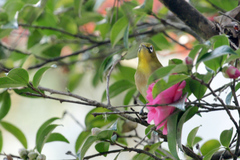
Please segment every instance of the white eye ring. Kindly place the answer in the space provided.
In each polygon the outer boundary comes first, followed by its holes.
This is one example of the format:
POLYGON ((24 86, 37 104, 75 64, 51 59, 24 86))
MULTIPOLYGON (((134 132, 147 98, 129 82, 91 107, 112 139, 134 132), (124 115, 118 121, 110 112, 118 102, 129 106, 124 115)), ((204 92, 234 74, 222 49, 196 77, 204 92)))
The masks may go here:
POLYGON ((154 52, 153 51, 153 47, 151 45, 149 48, 150 53, 154 52))

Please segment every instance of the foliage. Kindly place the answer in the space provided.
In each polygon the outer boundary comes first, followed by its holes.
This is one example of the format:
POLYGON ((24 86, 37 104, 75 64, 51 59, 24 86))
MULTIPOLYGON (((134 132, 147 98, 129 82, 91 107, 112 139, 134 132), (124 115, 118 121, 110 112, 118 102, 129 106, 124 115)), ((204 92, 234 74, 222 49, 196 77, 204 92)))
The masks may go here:
MULTIPOLYGON (((141 5, 138 0, 124 1, 66 0, 6 0, 0 11, 0 150, 4 156, 11 156, 4 152, 3 146, 7 142, 2 131, 7 131, 15 137, 24 148, 19 150, 18 158, 27 159, 33 155, 33 159, 46 158, 42 151, 46 143, 59 141, 63 143, 71 143, 59 130, 65 127, 61 124, 64 119, 53 116, 41 124, 36 133, 35 148, 28 148, 28 135, 18 127, 18 124, 13 124, 5 120, 11 109, 14 95, 20 98, 44 98, 66 103, 90 106, 94 106, 85 117, 85 124, 82 131, 78 135, 74 144, 74 151, 70 151, 69 155, 76 159, 91 158, 102 155, 106 157, 112 153, 116 153, 115 159, 118 159, 122 152, 131 151, 137 154, 131 159, 181 159, 180 152, 193 159, 230 158, 236 159, 239 154, 240 125, 230 110, 239 111, 239 105, 237 92, 240 87, 239 78, 231 79, 230 83, 225 83, 214 89, 212 82, 218 78, 225 66, 233 66, 239 69, 239 61, 240 55, 238 33, 239 35, 238 25, 233 25, 234 20, 225 25, 229 20, 223 20, 216 31, 220 34, 212 37, 203 43, 204 37, 201 37, 191 29, 195 26, 187 26, 169 13, 168 7, 156 0, 146 0, 141 5), (143 96, 139 94, 135 86, 134 77, 135 70, 121 62, 137 57, 138 46, 142 42, 152 43, 156 50, 169 52, 169 50, 186 55, 193 60, 192 64, 186 64, 183 57, 169 60, 167 65, 155 71, 148 80, 148 84, 155 82, 152 93, 154 97, 170 87, 182 81, 186 82, 181 99, 173 104, 165 104, 176 108, 175 112, 168 118, 168 136, 163 135, 161 129, 156 130, 156 126, 146 123, 148 109, 144 108, 146 101, 143 96), (202 126, 196 126, 186 135, 182 135, 184 123, 201 114, 220 110, 226 113, 234 125, 216 135, 214 139, 206 140, 197 135, 202 126), (63 72, 67 81, 60 90, 42 86, 42 81, 47 79, 44 74, 50 70, 63 72), (78 93, 76 89, 81 83, 90 83, 97 91, 102 93, 101 101, 94 100, 78 93), (130 138, 137 139, 135 147, 131 147, 128 143, 130 138), (94 145, 97 154, 89 155, 87 151, 94 145), (188 43, 184 44, 177 41, 182 37, 188 37, 188 43), (139 134, 137 130, 139 126, 144 127, 145 131, 139 134), (219 95, 226 90, 231 92, 224 97, 219 95), (97 90, 100 85, 106 85, 106 89, 97 90), (161 147, 163 143, 168 143, 168 148, 161 147), (216 100, 212 103, 205 98, 210 98, 216 100), (111 6, 110 10, 105 9, 104 5, 111 6), (111 102, 117 98, 117 105, 111 102), (182 142, 183 136, 188 142, 182 142), (112 145, 119 148, 113 150, 112 145), (62 91, 62 88, 67 88, 67 91, 62 91), (81 79, 88 78, 87 82, 81 79), (196 152, 193 147, 199 148, 196 152), (206 72, 201 72, 203 67, 206 72), (86 76, 90 73, 92 77, 86 76)), ((188 2, 199 11, 210 19, 218 14, 218 10, 224 12, 237 8, 238 0, 225 1, 215 0, 192 0, 188 2)), ((237 17, 232 11, 228 16, 237 17)))

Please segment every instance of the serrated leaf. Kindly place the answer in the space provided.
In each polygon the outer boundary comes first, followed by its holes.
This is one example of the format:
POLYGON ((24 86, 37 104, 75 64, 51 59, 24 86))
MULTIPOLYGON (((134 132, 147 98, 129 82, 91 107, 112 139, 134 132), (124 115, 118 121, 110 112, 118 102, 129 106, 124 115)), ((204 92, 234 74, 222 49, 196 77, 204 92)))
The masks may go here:
POLYGON ((187 139, 187 143, 190 148, 193 148, 194 144, 194 141, 197 133, 200 126, 199 126, 197 127, 196 127, 190 131, 190 133, 188 135, 187 139))
MULTIPOLYGON (((99 153, 106 152, 109 150, 109 146, 110 146, 109 142, 100 142, 96 144, 95 147, 95 148, 99 153)), ((108 156, 106 155, 108 154, 104 154, 104 157, 108 156)))
POLYGON ((200 149, 202 154, 203 154, 203 156, 207 155, 209 152, 215 149, 220 147, 221 145, 219 141, 215 139, 212 139, 204 143, 200 149))
POLYGON ((51 142, 58 141, 69 143, 69 142, 62 134, 58 133, 51 133, 47 139, 46 142, 47 143, 51 142))
POLYGON ((151 132, 151 128, 154 127, 154 125, 150 125, 145 129, 145 135, 147 135, 148 138, 151 139, 151 135, 152 135, 151 133, 149 134, 149 132, 151 132), (147 134, 148 134, 148 135, 147 134))
POLYGON ((77 153, 79 149, 85 140, 89 135, 91 132, 89 131, 82 131, 79 135, 75 143, 75 152, 77 153))
POLYGON ((232 128, 228 130, 224 130, 221 134, 220 137, 220 141, 223 146, 227 148, 229 147, 232 137, 233 132, 233 128, 232 128))
MULTIPOLYGON (((131 87, 136 87, 134 86, 136 85, 131 82, 127 80, 120 80, 112 84, 109 88, 109 97, 112 98, 118 95, 124 91, 133 88, 131 87)), ((102 101, 106 100, 106 90, 103 94, 102 99, 102 101)))
POLYGON ((49 137, 54 129, 58 126, 60 125, 52 124, 50 125, 49 125, 45 128, 44 128, 38 138, 37 140, 36 138, 36 148, 39 153, 41 153, 43 147, 49 137))
POLYGON ((3 128, 5 129, 18 139, 24 147, 25 148, 27 149, 27 140, 23 132, 18 128, 12 124, 9 123, 4 121, 1 121, 0 123, 3 128))
POLYGON ((80 151, 79 159, 82 160, 90 146, 96 141, 99 139, 95 136, 89 136, 83 145, 80 151))
POLYGON ((0 121, 6 116, 10 109, 11 105, 11 99, 9 93, 6 91, 0 94, 0 121))
POLYGON ((6 77, 1 77, 0 80, 0 88, 4 88, 17 87, 26 87, 28 84, 29 80, 29 76, 27 71, 21 68, 15 68, 10 71, 6 77))
POLYGON ((42 133, 48 125, 52 123, 54 121, 59 119, 61 118, 56 117, 52 117, 54 118, 51 118, 44 122, 39 128, 36 135, 36 143, 37 145, 37 141, 42 133))
POLYGON ((44 73, 50 68, 52 67, 44 67, 40 69, 39 69, 35 74, 33 78, 33 82, 32 83, 35 88, 37 88, 44 73))
POLYGON ((167 136, 168 142, 168 146, 169 150, 174 157, 178 160, 180 160, 178 156, 177 145, 177 124, 179 113, 174 113, 176 114, 172 114, 169 118, 168 116, 167 127, 168 132, 167 136))
POLYGON ((118 41, 122 38, 123 38, 124 34, 129 22, 128 23, 128 19, 125 15, 124 17, 120 18, 113 26, 111 30, 110 37, 111 43, 113 47, 115 46, 118 41))

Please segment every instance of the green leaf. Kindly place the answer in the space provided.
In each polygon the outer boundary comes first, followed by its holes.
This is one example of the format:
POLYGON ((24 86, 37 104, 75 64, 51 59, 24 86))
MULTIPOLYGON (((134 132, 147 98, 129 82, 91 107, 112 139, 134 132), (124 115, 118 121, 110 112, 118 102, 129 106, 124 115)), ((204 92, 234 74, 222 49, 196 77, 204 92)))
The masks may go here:
POLYGON ((17 138, 21 143, 24 147, 25 148, 27 149, 27 140, 25 136, 21 130, 12 124, 9 123, 4 121, 1 121, 0 123, 3 128, 5 129, 17 138))
POLYGON ((3 141, 2 132, 0 129, 0 152, 2 152, 3 145, 3 141))
POLYGON ((197 133, 200 126, 199 126, 197 127, 196 127, 190 131, 189 135, 188 133, 187 142, 188 146, 192 149, 195 144, 194 143, 196 136, 197 133))
POLYGON ((215 149, 220 147, 221 145, 219 141, 215 139, 212 139, 204 143, 200 149, 202 154, 203 154, 203 156, 207 155, 209 152, 215 149))
POLYGON ((180 160, 178 156, 177 145, 177 124, 179 113, 174 113, 176 114, 172 114, 169 118, 168 116, 167 127, 168 132, 167 136, 168 142, 168 146, 169 150, 174 157, 178 160, 180 160))
MULTIPOLYGON (((43 97, 39 97, 26 94, 26 93, 39 94, 39 93, 35 91, 30 88, 25 88, 21 89, 14 89, 14 92, 21 96, 31 98, 41 98, 43 97)), ((37 90, 40 92, 43 94, 44 94, 44 91, 42 90, 37 90)))
POLYGON ((154 85, 152 93, 154 98, 160 93, 165 90, 178 83, 179 82, 180 82, 188 78, 188 76, 186 75, 176 74, 178 75, 170 75, 168 81, 169 82, 164 82, 166 81, 162 79, 160 80, 154 85))
POLYGON ((75 152, 77 153, 79 149, 85 140, 89 135, 91 132, 89 131, 82 131, 79 135, 75 143, 75 152))
POLYGON ((200 59, 198 59, 197 63, 208 61, 221 56, 231 54, 235 54, 236 56, 236 54, 228 45, 224 45, 222 46, 221 46, 213 50, 211 53, 203 55, 200 59))
POLYGON ((229 46, 229 41, 227 36, 225 35, 218 35, 211 37, 212 42, 213 40, 212 44, 213 42, 213 47, 214 49, 221 46, 225 45, 229 46))
POLYGON ((110 123, 111 123, 117 119, 119 117, 116 115, 112 114, 105 117, 106 116, 97 116, 95 117, 91 114, 94 113, 111 112, 110 110, 104 108, 98 107, 93 109, 89 112, 88 113, 85 118, 85 125, 87 129, 87 130, 91 130, 92 128, 96 127, 100 128, 110 123))
MULTIPOLYGON (((189 85, 190 85, 190 89, 191 91, 197 99, 201 99, 204 95, 207 89, 207 87, 203 85, 199 82, 195 80, 191 79, 189 85)), ((198 72, 195 76, 200 79, 201 79, 206 83, 208 83, 212 76, 212 74, 208 72, 206 75, 198 74, 198 72)))
POLYGON ((4 92, 0 94, 0 121, 6 116, 10 109, 11 105, 11 99, 9 93, 6 91, 4 91, 4 92))
MULTIPOLYGON (((95 148, 99 153, 106 152, 109 150, 109 146, 110 146, 109 142, 100 142, 96 144, 95 147, 95 148)), ((108 154, 104 154, 104 157, 108 156, 106 155, 108 154)))
POLYGON ((44 67, 40 69, 35 73, 35 74, 33 78, 33 82, 32 82, 34 87, 37 88, 43 75, 45 72, 46 71, 50 68, 52 67, 44 67))
MULTIPOLYGON (((177 125, 177 135, 176 135, 178 147, 183 151, 182 144, 182 140, 181 142, 182 136, 182 131, 183 125, 186 121, 189 116, 189 114, 192 114, 192 111, 196 111, 195 108, 196 107, 192 107, 190 108, 184 112, 179 121, 177 125)), ((185 101, 185 98, 184 99, 185 101)))
POLYGON ((129 22, 128 23, 128 19, 125 15, 124 17, 120 18, 113 26, 111 30, 110 37, 111 43, 113 47, 115 46, 118 41, 122 38, 123 38, 124 34, 129 22))
POLYGON ((220 137, 220 141, 223 146, 227 148, 229 147, 232 137, 233 132, 233 128, 232 128, 228 130, 224 130, 221 134, 220 137))
POLYGON ((83 145, 80 151, 79 159, 82 160, 90 146, 96 141, 99 139, 95 136, 89 136, 83 145))
POLYGON ((150 76, 148 80, 148 85, 154 82, 154 81, 164 77, 168 75, 169 75, 172 70, 172 69, 176 67, 176 65, 169 65, 165 67, 162 67, 154 71, 150 76))
POLYGON ((29 80, 29 76, 27 71, 21 68, 15 68, 10 71, 6 77, 1 77, 0 80, 0 88, 19 87, 24 87, 28 85, 29 80))
POLYGON ((138 57, 137 56, 138 50, 140 43, 141 42, 134 44, 133 44, 130 46, 128 50, 126 56, 125 54, 124 59, 128 59, 126 60, 130 59, 138 57))
POLYGON ((149 132, 151 132, 151 128, 154 127, 154 125, 150 125, 145 129, 145 135, 147 135, 148 138, 151 139, 151 135, 152 135, 151 133, 149 134, 149 132), (148 134, 148 135, 147 134, 148 134))
POLYGON ((126 95, 125 95, 123 104, 126 105, 128 105, 133 98, 134 94, 136 91, 135 87, 134 89, 129 90, 126 95))
MULTIPOLYGON (((118 95, 124 91, 133 88, 131 87, 136 87, 134 86, 136 85, 131 82, 127 80, 120 80, 112 84, 109 88, 109 97, 112 98, 118 95)), ((106 90, 103 94, 102 99, 102 101, 106 100, 106 90)))
POLYGON ((67 87, 70 92, 72 92, 75 88, 76 90, 76 88, 81 81, 82 77, 83 79, 84 74, 82 73, 74 73, 73 75, 72 73, 68 79, 68 82, 67 87))
POLYGON ((99 132, 97 136, 98 139, 101 140, 110 140, 112 136, 114 131, 112 130, 104 130, 100 132, 99 132))
POLYGON ((143 4, 141 6, 137 6, 135 9, 135 10, 140 12, 144 12, 148 14, 151 14, 152 13, 153 1, 154 0, 145 0, 143 4))
POLYGON ((203 158, 203 160, 211 160, 211 159, 215 152, 216 152, 221 148, 217 147, 219 148, 215 148, 208 152, 203 158))
POLYGON ((24 19, 25 22, 29 24, 30 24, 37 19, 44 10, 44 8, 46 4, 47 0, 39 0, 38 3, 34 4, 35 5, 27 4, 21 9, 19 13, 19 17, 20 19, 24 19))
POLYGON ((100 67, 99 70, 100 78, 102 82, 103 79, 103 74, 104 76, 107 72, 115 62, 119 59, 119 55, 117 54, 113 55, 111 55, 105 58, 100 67))
POLYGON ((158 50, 165 49, 169 49, 171 47, 171 43, 166 39, 163 33, 159 33, 155 35, 151 38, 151 40, 153 43, 154 45, 155 43, 155 49, 158 50), (160 42, 162 43, 159 43, 160 42))
POLYGON ((40 136, 48 125, 52 123, 54 121, 59 119, 61 118, 55 117, 49 119, 41 125, 38 130, 36 136, 36 143, 37 145, 37 140, 38 140, 40 136))
POLYGON ((126 29, 125 30, 123 38, 124 46, 124 47, 128 49, 129 46, 128 45, 129 31, 129 24, 128 24, 126 29))
POLYGON ((194 60, 197 54, 199 53, 200 56, 201 52, 203 52, 201 53, 207 52, 207 51, 209 47, 208 45, 203 44, 199 44, 195 46, 194 47, 190 52, 188 56, 194 60))
POLYGON ((231 103, 232 96, 232 92, 228 92, 230 93, 226 96, 225 103, 228 105, 232 104, 231 103))
POLYGON ((47 143, 51 142, 58 141, 69 143, 69 142, 62 134, 58 133, 51 133, 47 139, 46 142, 47 143))
POLYGON ((29 35, 28 40, 27 47, 28 49, 35 45, 35 44, 40 43, 41 38, 42 40, 42 34, 37 30, 33 30, 35 31, 31 32, 30 37, 29 35))
POLYGON ((36 148, 39 153, 41 153, 42 149, 44 145, 47 141, 47 140, 51 134, 52 131, 58 126, 60 125, 52 124, 50 125, 49 125, 43 129, 41 133, 38 138, 37 140, 36 138, 36 148))

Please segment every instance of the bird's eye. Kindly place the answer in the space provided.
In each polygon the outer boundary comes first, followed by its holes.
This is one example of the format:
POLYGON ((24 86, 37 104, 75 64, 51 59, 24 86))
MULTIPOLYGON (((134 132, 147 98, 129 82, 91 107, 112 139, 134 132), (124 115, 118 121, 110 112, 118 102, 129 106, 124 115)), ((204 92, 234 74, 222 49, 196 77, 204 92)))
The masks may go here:
POLYGON ((150 53, 154 52, 153 51, 153 47, 151 45, 149 48, 150 53))

